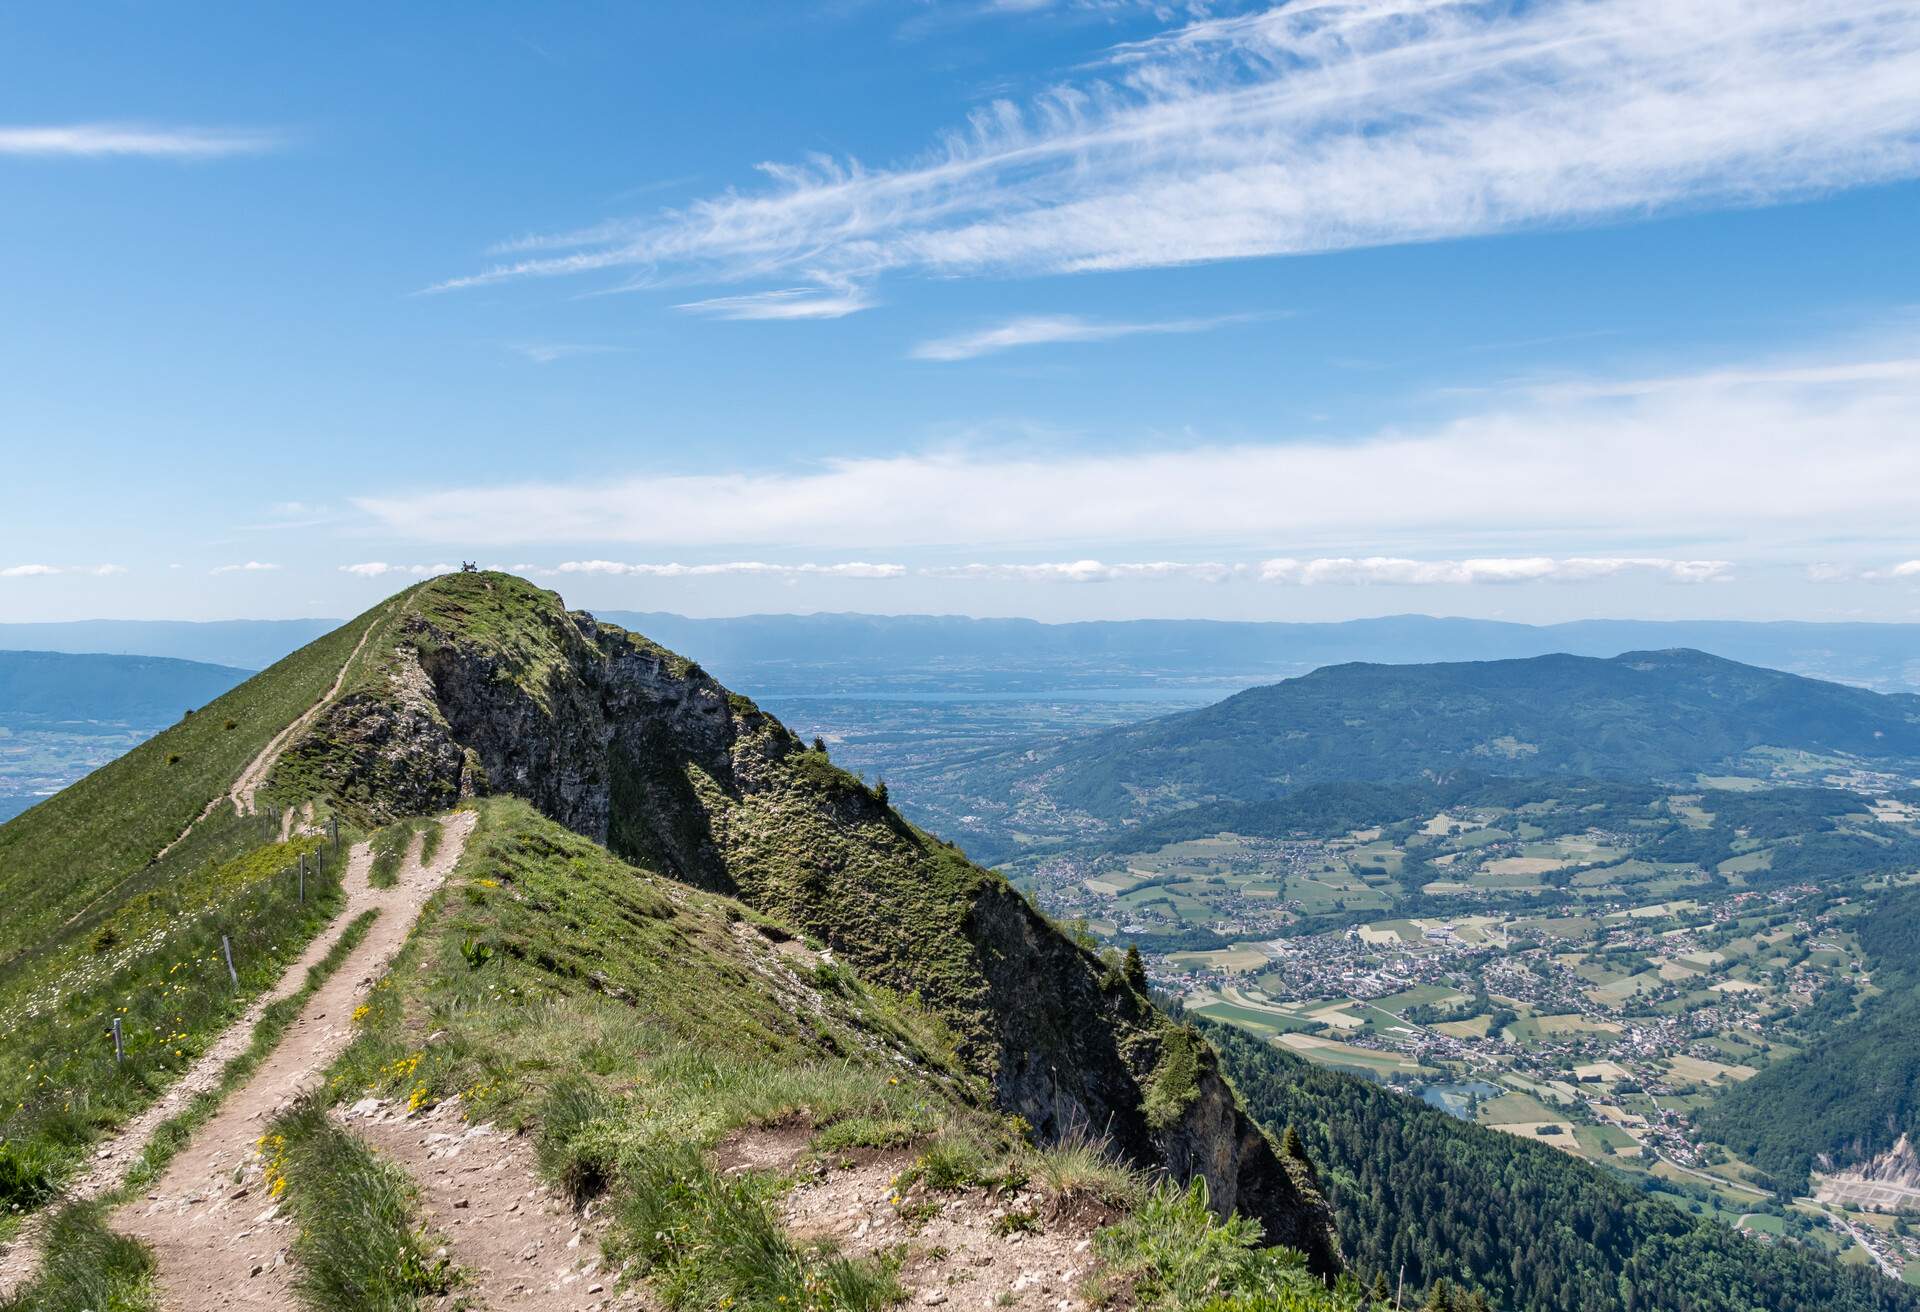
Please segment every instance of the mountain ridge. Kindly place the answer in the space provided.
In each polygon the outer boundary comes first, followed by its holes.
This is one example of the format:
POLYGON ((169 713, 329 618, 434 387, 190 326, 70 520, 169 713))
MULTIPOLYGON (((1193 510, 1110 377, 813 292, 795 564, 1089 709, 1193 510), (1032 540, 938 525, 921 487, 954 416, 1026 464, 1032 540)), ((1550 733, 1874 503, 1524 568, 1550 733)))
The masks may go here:
POLYGON ((746 903, 814 935, 872 979, 923 999, 954 1026, 967 1062, 990 1083, 1003 1110, 1022 1116, 1044 1142, 1084 1132, 1107 1136, 1129 1158, 1206 1181, 1215 1207, 1259 1219, 1270 1241, 1305 1251, 1317 1271, 1338 1269, 1337 1243, 1311 1188, 1241 1111, 1205 1043, 1161 1015, 1117 968, 1056 930, 1001 878, 901 820, 882 794, 839 770, 747 699, 724 689, 695 664, 625 630, 565 609, 557 596, 505 574, 451 575, 400 594, 338 696, 286 748, 263 790, 268 803, 315 795, 333 797, 355 821, 371 824, 439 810, 462 797, 508 791, 630 861, 746 903))
POLYGON ((1899 770, 1920 765, 1920 695, 1876 693, 1679 649, 1596 658, 1557 654, 1513 660, 1399 665, 1348 663, 1239 693, 1213 705, 1098 732, 1007 750, 904 777, 921 803, 942 821, 970 812, 990 826, 1085 836, 1204 803, 1262 802, 1317 782, 1431 779, 1459 770, 1490 774, 1559 774, 1650 779, 1714 769, 1751 770, 1740 758, 1766 747, 1899 770))

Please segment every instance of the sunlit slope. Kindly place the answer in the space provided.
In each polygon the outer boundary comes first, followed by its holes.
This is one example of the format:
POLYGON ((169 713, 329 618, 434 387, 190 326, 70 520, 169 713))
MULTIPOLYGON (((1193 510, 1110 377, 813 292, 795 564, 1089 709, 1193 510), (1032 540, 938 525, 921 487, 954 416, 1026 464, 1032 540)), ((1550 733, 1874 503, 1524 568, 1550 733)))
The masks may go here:
POLYGON ((273 738, 323 697, 380 608, 308 645, 184 718, 181 722, 0 827, 0 900, 8 909, 0 924, 0 962, 38 941, 113 886, 142 870, 220 796, 273 738))
POLYGON ((633 863, 741 901, 812 936, 876 984, 916 997, 951 1030, 966 1069, 986 1081, 1003 1110, 1024 1116, 1044 1141, 1092 1128, 1135 1162, 1207 1179, 1216 1206, 1257 1217, 1272 1240, 1303 1249, 1325 1270, 1337 1264, 1333 1238, 1310 1188, 1241 1112, 1204 1042, 1151 1006, 1141 980, 1050 924, 1001 878, 900 818, 882 790, 844 772, 745 697, 721 687, 695 664, 635 634, 566 609, 558 595, 501 572, 446 575, 401 595, 338 698, 288 746, 269 782, 268 796, 326 798, 363 825, 440 810, 466 796, 512 794, 633 863))

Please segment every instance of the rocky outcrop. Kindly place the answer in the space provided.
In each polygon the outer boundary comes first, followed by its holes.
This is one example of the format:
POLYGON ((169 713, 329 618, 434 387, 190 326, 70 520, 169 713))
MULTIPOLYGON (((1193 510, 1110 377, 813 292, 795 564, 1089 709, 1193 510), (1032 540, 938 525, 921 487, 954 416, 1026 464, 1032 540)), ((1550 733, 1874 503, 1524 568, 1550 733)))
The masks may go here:
POLYGON ((453 797, 487 791, 519 794, 551 817, 637 863, 742 900, 823 942, 862 973, 938 1015, 952 1031, 956 1055, 1005 1111, 1024 1117, 1043 1141, 1077 1131, 1106 1136, 1132 1160, 1207 1181, 1214 1206, 1259 1218, 1271 1239, 1304 1250, 1318 1271, 1340 1266, 1330 1217, 1302 1164, 1285 1159, 1243 1111, 1204 1042, 1154 1009, 1115 965, 1059 931, 1004 881, 906 823, 880 797, 692 664, 635 635, 562 608, 557 597, 501 574, 443 578, 402 599, 377 673, 321 716, 282 763, 287 783, 322 790, 371 821, 444 807, 453 797))
POLYGON ((1889 1150, 1850 1170, 1815 1177, 1814 1197, 1820 1201, 1882 1211, 1920 1212, 1920 1153, 1916 1151, 1907 1134, 1903 1133, 1889 1150))

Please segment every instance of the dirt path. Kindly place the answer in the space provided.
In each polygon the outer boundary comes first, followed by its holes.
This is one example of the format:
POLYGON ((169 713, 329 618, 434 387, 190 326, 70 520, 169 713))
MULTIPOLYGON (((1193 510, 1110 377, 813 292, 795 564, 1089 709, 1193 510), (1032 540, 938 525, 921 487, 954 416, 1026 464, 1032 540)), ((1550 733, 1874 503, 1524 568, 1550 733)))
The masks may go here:
POLYGON ((254 797, 292 736, 311 723, 339 692, 351 667, 374 632, 386 618, 387 611, 383 611, 369 625, 342 666, 329 690, 294 721, 283 729, 248 763, 227 793, 214 797, 180 833, 156 854, 154 861, 163 858, 187 838, 196 826, 209 817, 223 801, 230 801, 239 815, 254 813, 254 797))
POLYGON ((599 1240, 605 1224, 592 1211, 575 1213, 564 1198, 540 1182, 528 1142, 487 1124, 466 1125, 457 1098, 411 1118, 400 1105, 367 1098, 339 1116, 340 1121, 409 1173, 419 1189, 427 1229, 444 1239, 452 1259, 468 1280, 458 1290, 462 1298, 489 1312, 572 1312, 645 1306, 637 1293, 616 1291, 614 1273, 603 1269, 599 1240))
MULTIPOLYGON (((342 881, 349 894, 346 910, 316 937, 267 992, 261 995, 163 1095, 98 1148, 88 1168, 70 1185, 64 1196, 75 1201, 90 1201, 115 1190, 160 1125, 181 1112, 196 1096, 217 1086, 225 1066, 248 1049, 254 1031, 267 1007, 301 988, 311 967, 323 959, 355 917, 372 904, 364 896, 372 854, 364 842, 352 850, 342 881)), ((8 1293, 37 1269, 41 1223, 49 1212, 43 1211, 22 1230, 0 1260, 0 1297, 8 1293)))
MULTIPOLYGON (((314 1085, 351 1039, 352 1009, 398 953, 423 906, 459 858, 476 817, 468 811, 443 820, 443 837, 430 865, 406 864, 393 888, 374 889, 366 881, 372 858, 365 844, 356 848, 346 876, 347 904, 331 935, 370 908, 381 913, 369 932, 307 1004, 280 1043, 251 1077, 190 1140, 143 1199, 122 1206, 113 1219, 116 1227, 150 1244, 155 1254, 162 1305, 170 1312, 223 1308, 283 1309, 292 1305, 286 1254, 292 1231, 261 1189, 255 1142, 273 1113, 314 1085)), ((288 972, 296 988, 305 970, 288 972)))
MULTIPOLYGON (((826 1170, 788 1194, 783 1205, 785 1225, 799 1238, 832 1240, 848 1255, 871 1255, 904 1244, 907 1256, 897 1275, 913 1306, 947 1305, 958 1312, 1081 1312, 1084 1284, 1094 1268, 1090 1235, 1106 1216, 1046 1217, 1047 1206, 1038 1196, 1024 1193, 1000 1200, 977 1188, 944 1193, 916 1184, 902 1196, 897 1187, 898 1174, 911 1157, 896 1154, 875 1156, 851 1166, 826 1170)), ((746 1163, 762 1168, 780 1163, 757 1160, 749 1137, 722 1147, 746 1163)))
POLYGON ((287 744, 318 717, 321 712, 339 693, 352 666, 373 634, 385 620, 390 607, 372 620, 341 667, 328 691, 300 716, 277 734, 246 767, 230 789, 228 796, 239 815, 253 814, 255 810, 254 798, 287 744))

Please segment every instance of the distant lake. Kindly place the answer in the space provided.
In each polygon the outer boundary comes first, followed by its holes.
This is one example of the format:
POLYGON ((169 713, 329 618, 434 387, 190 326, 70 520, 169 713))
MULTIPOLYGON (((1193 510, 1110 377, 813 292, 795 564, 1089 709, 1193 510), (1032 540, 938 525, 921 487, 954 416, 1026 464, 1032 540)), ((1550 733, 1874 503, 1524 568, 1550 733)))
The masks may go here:
POLYGON ((1481 1081, 1460 1083, 1428 1085, 1421 1093, 1422 1101, 1459 1119, 1466 1119, 1470 1100, 1476 1097, 1483 1100, 1500 1095, 1503 1091, 1500 1087, 1481 1081))

